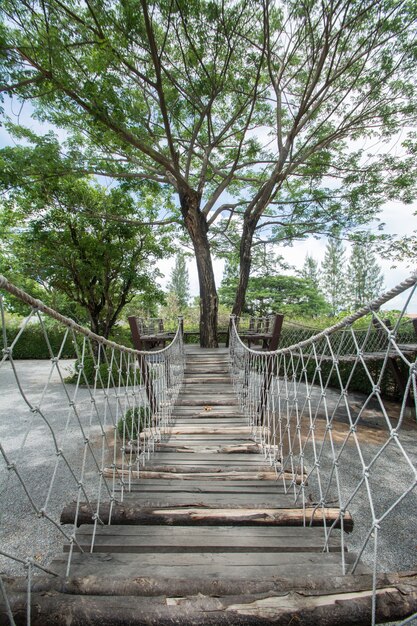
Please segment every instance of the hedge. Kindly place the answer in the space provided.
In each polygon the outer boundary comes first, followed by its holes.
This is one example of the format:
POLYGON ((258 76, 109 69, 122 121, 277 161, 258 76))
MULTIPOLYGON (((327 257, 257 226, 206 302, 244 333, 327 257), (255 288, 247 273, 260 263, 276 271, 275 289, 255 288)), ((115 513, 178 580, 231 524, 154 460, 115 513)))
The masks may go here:
MULTIPOLYGON (((24 330, 13 349, 13 357, 16 359, 47 359, 51 358, 50 352, 44 331, 39 323, 29 323, 24 330)), ((65 334, 63 327, 57 324, 47 324, 46 327, 48 340, 53 354, 56 357, 60 351, 65 334)), ((76 354, 71 335, 69 333, 61 352, 61 358, 75 358, 76 354)), ((6 324, 6 331, 8 344, 9 348, 20 330, 16 323, 6 324)))

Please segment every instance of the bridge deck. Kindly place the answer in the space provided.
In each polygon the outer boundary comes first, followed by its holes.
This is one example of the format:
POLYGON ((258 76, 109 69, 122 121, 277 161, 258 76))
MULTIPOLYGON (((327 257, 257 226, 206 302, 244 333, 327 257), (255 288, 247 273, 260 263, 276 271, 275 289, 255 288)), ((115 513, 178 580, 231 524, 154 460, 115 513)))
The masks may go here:
MULTIPOLYGON (((72 555, 71 579, 83 582, 87 589, 80 605, 67 599, 67 611, 76 614, 82 604, 90 623, 111 624, 287 624, 294 618, 298 623, 311 624, 369 623, 372 579, 364 565, 359 565, 354 574, 342 577, 340 537, 333 533, 327 551, 323 552, 322 514, 313 518, 314 527, 303 527, 303 512, 284 491, 254 440, 236 401, 228 371, 226 350, 204 351, 195 348, 188 351, 185 380, 174 410, 175 424, 120 504, 113 508, 112 525, 96 529, 93 551, 89 554, 94 526, 83 524, 77 538, 85 552, 72 555), (357 622, 357 610, 363 611, 364 622, 357 622)), ((66 559, 65 554, 53 562, 52 567, 65 575, 66 559)), ((344 556, 348 575, 356 556, 347 552, 344 556)), ((388 583, 381 581, 381 599, 388 583)), ((329 509, 328 514, 330 521, 338 513, 329 509)), ((310 518, 314 509, 306 510, 306 518, 310 518)), ((104 507, 100 514, 106 518, 104 507)))

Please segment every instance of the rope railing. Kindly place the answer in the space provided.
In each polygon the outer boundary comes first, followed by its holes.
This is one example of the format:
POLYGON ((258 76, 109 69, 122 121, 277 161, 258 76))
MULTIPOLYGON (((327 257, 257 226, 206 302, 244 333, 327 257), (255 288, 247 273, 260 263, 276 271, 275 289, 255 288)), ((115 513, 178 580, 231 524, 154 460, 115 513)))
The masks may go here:
MULTIPOLYGON (((55 572, 47 565, 65 543, 68 547, 66 572, 70 575, 72 554, 83 549, 78 540, 78 521, 81 510, 86 510, 95 525, 111 524, 114 507, 123 502, 169 424, 173 407, 181 385, 184 368, 183 330, 180 323, 172 342, 160 351, 137 351, 99 336, 33 298, 0 276, 0 302, 2 349, 0 364, 0 570, 0 598, 7 605, 4 576, 27 576, 28 612, 26 624, 30 624, 30 603, 31 581, 34 571, 54 576, 55 572), (7 325, 9 295, 28 306, 28 313, 17 330, 11 333, 7 325), (33 342, 45 358, 36 361, 14 358, 24 347, 33 348, 33 342), (61 524, 63 508, 72 502, 72 523, 61 524)), ((11 625, 15 623, 10 609, 7 614, 11 625)))
POLYGON ((417 529, 417 336, 406 319, 407 310, 417 312, 417 273, 394 289, 331 327, 273 352, 249 349, 241 339, 235 320, 231 320, 230 367, 235 389, 254 435, 284 488, 303 512, 304 526, 319 524, 323 526, 323 551, 328 551, 330 537, 340 534, 342 574, 359 572, 363 563, 372 570, 374 581, 372 619, 374 625, 377 604, 376 581, 378 572, 410 569, 416 566, 415 538, 417 529), (398 294, 404 294, 406 304, 393 323, 389 325, 380 307, 398 294), (346 560, 346 547, 357 556, 352 564, 346 560), (358 331, 353 324, 359 320, 365 322, 358 331), (393 385, 397 385, 397 396, 393 399, 393 385))

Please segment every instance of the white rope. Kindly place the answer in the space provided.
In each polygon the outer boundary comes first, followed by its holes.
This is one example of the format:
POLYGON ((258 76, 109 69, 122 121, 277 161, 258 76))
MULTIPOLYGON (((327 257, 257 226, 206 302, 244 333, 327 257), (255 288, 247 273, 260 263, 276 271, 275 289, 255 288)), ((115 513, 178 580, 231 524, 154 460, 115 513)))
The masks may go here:
MULTIPOLYGON (((407 531, 412 538, 416 531, 417 489, 417 442, 415 437, 417 413, 417 337, 411 337, 411 324, 407 323, 407 334, 398 336, 404 324, 407 307, 416 293, 417 273, 361 310, 313 336, 272 352, 251 349, 246 346, 233 316, 231 320, 230 349, 230 367, 235 389, 242 407, 256 436, 262 445, 265 456, 277 472, 285 491, 304 512, 304 525, 312 524, 312 515, 321 516, 323 531, 323 551, 328 550, 330 538, 335 535, 338 526, 347 529, 350 512, 355 525, 351 536, 341 535, 341 573, 354 573, 363 561, 371 567, 373 574, 372 624, 375 624, 378 608, 376 589, 377 572, 392 567, 392 553, 385 558, 383 547, 397 540, 398 525, 403 521, 399 507, 408 506, 407 531), (408 290, 404 306, 391 329, 377 311, 392 298, 408 290), (398 376, 404 376, 404 388, 397 387, 401 396, 397 402, 385 397, 387 385, 400 385, 390 370, 394 372, 398 376), (367 316, 367 327, 356 330, 351 325, 367 316), (349 565, 345 552, 346 546, 357 555, 354 562, 349 565), (333 520, 326 518, 329 507, 335 509, 336 514, 333 520), (399 472, 402 480, 395 478, 399 472)), ((413 545, 407 558, 412 558, 413 545)), ((401 569, 402 563, 400 558, 397 568, 401 569)))
MULTIPOLYGON (((114 508, 131 488, 133 472, 139 472, 155 448, 155 442, 162 436, 170 422, 173 407, 181 385, 184 367, 184 354, 182 334, 180 324, 171 343, 159 351, 137 351, 102 338, 49 308, 0 277, 0 287, 32 307, 12 341, 8 337, 4 302, 0 294, 0 310, 2 322, 3 355, 0 365, 5 413, 0 420, 0 501, 1 531, 7 525, 31 530, 12 542, 6 534, 0 541, 0 571, 27 576, 27 621, 30 625, 31 582, 36 568, 56 577, 57 573, 46 565, 51 557, 44 553, 46 541, 48 549, 59 553, 59 540, 68 545, 66 574, 70 575, 73 552, 85 550, 79 540, 78 521, 87 510, 91 518, 93 533, 89 550, 93 551, 97 526, 111 521, 114 508), (16 360, 13 355, 35 325, 49 359, 35 366, 44 373, 33 381, 25 361, 16 360), (71 339, 78 366, 68 383, 67 364, 61 355, 71 339), (61 330, 59 345, 54 352, 46 316, 54 319, 61 330), (73 523, 67 526, 60 524, 60 511, 74 500, 73 523), (152 403, 146 391, 147 384, 153 395, 152 403), (8 406, 9 396, 13 418, 11 422, 8 406), (140 369, 138 359, 146 365, 140 369)), ((1 592, 7 597, 7 587, 1 580, 1 592)), ((11 611, 10 606, 7 610, 12 625, 11 611)))

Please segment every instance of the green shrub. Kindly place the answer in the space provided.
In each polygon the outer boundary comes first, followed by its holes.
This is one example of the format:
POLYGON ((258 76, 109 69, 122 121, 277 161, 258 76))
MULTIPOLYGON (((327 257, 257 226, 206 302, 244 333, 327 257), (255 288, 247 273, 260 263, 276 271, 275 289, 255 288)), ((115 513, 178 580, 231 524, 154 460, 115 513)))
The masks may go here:
POLYGON ((119 435, 123 440, 123 435, 125 432, 125 440, 133 440, 137 439, 140 432, 146 427, 149 422, 151 412, 149 407, 142 406, 127 410, 123 418, 120 418, 117 426, 119 435))
MULTIPOLYGON (((80 384, 85 384, 94 385, 96 378, 96 368, 97 370, 96 359, 91 355, 89 355, 84 357, 83 363, 78 358, 75 362, 74 367, 74 373, 65 379, 65 383, 74 384, 78 381, 80 369, 83 369, 80 379, 80 384)), ((108 383, 110 367, 110 358, 108 363, 102 360, 98 367, 97 382, 97 387, 105 386, 106 387, 108 383)), ((112 378, 110 380, 110 386, 113 386, 113 380, 116 387, 119 383, 119 367, 117 362, 113 361, 111 369, 112 378)), ((122 368, 120 384, 124 387, 127 383, 127 369, 124 364, 122 368)), ((139 383, 138 373, 137 375, 136 382, 139 383)), ((133 372, 131 372, 131 377, 133 376, 133 372)))
MULTIPOLYGON (((13 349, 13 357, 16 359, 49 359, 51 356, 45 336, 44 330, 39 323, 28 323, 13 349)), ((55 357, 61 351, 61 358, 75 358, 76 354, 71 335, 69 332, 62 350, 61 347, 65 334, 65 330, 60 324, 48 322, 45 325, 46 332, 50 346, 55 357)), ((14 319, 6 324, 6 330, 9 347, 19 332, 22 321, 14 319)))

